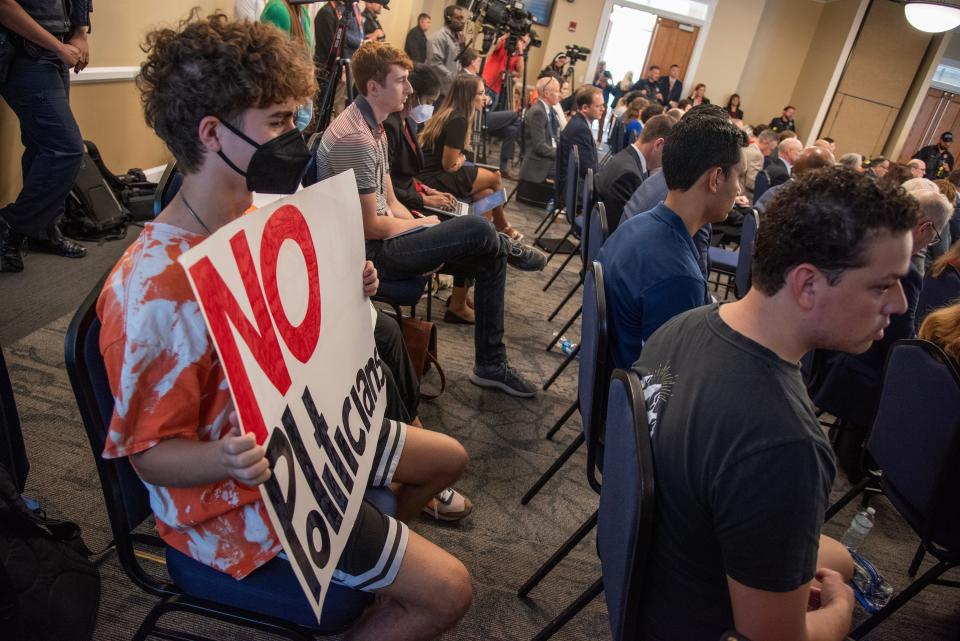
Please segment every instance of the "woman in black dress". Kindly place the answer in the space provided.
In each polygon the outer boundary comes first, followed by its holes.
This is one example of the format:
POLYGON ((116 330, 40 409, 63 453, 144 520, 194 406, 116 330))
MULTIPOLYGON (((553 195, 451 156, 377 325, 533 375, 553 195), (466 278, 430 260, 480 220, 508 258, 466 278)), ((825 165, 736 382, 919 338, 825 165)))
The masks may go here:
POLYGON ((743 120, 743 112, 740 107, 740 103, 741 103, 739 94, 736 93, 731 95, 726 106, 726 110, 731 119, 743 120))
MULTIPOLYGON (((425 125, 420 137, 424 160, 423 171, 418 177, 423 183, 435 189, 450 193, 459 198, 469 198, 475 202, 502 188, 500 171, 492 171, 467 163, 466 152, 472 135, 472 125, 476 112, 484 107, 486 96, 481 77, 463 74, 455 78, 440 108, 425 125)), ((502 206, 494 208, 488 215, 498 231, 517 241, 522 240, 522 234, 511 226, 507 220, 502 206)))

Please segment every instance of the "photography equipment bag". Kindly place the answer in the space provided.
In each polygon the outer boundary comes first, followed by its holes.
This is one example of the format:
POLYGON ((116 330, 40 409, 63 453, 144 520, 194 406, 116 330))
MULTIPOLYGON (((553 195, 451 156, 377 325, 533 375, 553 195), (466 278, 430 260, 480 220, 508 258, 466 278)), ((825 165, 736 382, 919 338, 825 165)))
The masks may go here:
POLYGON ((80 536, 80 528, 75 523, 50 519, 28 508, 18 494, 8 470, 0 465, 0 628, 3 638, 20 641, 87 641, 92 638, 99 604, 101 583, 98 569, 88 558, 91 554, 80 536))

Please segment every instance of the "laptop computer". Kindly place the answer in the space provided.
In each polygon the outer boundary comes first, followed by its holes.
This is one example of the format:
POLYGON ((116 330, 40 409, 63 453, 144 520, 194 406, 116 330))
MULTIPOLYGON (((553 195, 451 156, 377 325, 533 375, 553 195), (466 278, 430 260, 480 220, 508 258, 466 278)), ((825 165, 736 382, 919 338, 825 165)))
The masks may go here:
POLYGON ((465 203, 458 200, 452 209, 448 210, 424 205, 424 210, 437 215, 443 218, 451 218, 472 215, 481 215, 497 207, 505 204, 507 200, 506 189, 501 189, 473 203, 465 203))

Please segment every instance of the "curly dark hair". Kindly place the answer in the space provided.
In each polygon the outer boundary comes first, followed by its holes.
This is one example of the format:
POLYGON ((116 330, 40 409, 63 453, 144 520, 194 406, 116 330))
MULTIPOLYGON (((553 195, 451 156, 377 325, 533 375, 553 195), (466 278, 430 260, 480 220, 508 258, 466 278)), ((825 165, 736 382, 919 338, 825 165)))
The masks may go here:
POLYGON ((919 213, 917 202, 898 186, 875 180, 865 174, 841 167, 829 167, 809 171, 784 185, 769 204, 759 227, 753 252, 752 285, 767 296, 773 296, 784 286, 788 271, 803 263, 812 264, 822 271, 831 285, 836 284, 846 270, 865 266, 870 243, 880 234, 909 232, 918 221, 919 213))
POLYGON ((251 108, 265 108, 288 100, 312 97, 316 90, 314 68, 308 52, 277 27, 258 22, 232 20, 220 11, 202 19, 195 7, 177 29, 164 28, 149 32, 142 47, 147 56, 136 79, 147 123, 166 144, 184 173, 194 173, 201 166, 204 154, 197 133, 200 121, 207 116, 218 116, 240 127, 243 112, 251 108))

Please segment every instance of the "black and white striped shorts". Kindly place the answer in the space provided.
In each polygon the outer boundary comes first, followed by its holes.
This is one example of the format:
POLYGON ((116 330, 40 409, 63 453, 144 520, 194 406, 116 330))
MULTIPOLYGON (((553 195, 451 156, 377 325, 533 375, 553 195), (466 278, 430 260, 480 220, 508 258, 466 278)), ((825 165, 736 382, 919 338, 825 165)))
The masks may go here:
MULTIPOLYGON (((344 586, 364 591, 372 591, 388 587, 394 580, 404 557, 409 535, 407 525, 383 513, 369 502, 363 501, 352 530, 333 576, 333 581, 344 586)), ((367 487, 386 487, 391 483, 404 446, 407 428, 405 423, 384 418, 367 487)))

